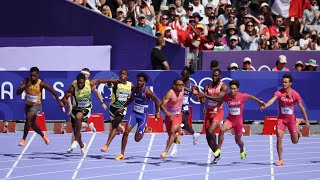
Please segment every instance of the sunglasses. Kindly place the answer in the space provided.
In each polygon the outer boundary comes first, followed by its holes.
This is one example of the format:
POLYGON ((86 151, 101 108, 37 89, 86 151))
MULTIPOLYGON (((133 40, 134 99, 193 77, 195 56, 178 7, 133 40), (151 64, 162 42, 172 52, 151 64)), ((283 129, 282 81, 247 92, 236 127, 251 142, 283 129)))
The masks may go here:
POLYGON ((162 18, 162 20, 168 20, 168 18, 162 18))
POLYGON ((235 17, 233 15, 232 17, 228 17, 231 19, 235 19, 235 17))
POLYGON ((249 27, 253 27, 253 25, 246 25, 249 27))
POLYGON ((264 20, 264 18, 260 17, 257 18, 260 20, 264 20))
POLYGON ((232 42, 236 42, 236 40, 232 39, 233 40, 229 40, 232 42))
POLYGON ((299 64, 298 64, 294 67, 303 67, 303 65, 299 64))
POLYGON ((131 22, 132 24, 132 21, 128 20, 130 21, 125 21, 127 22, 131 22))

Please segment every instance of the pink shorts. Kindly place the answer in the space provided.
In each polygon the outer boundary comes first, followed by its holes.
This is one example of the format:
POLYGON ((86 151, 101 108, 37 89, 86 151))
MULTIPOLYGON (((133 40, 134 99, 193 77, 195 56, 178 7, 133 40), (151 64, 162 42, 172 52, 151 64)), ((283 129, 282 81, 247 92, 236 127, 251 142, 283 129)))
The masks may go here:
POLYGON ((243 121, 241 120, 237 120, 231 121, 227 119, 226 120, 225 122, 228 124, 228 130, 232 129, 233 127, 235 134, 235 135, 239 135, 241 136, 243 132, 243 121))
POLYGON ((212 109, 208 109, 205 116, 205 127, 207 130, 214 121, 218 124, 218 127, 220 127, 220 122, 222 121, 224 114, 224 110, 222 109, 218 109, 217 113, 211 113, 209 112, 213 110, 212 109))
POLYGON ((181 113, 179 114, 174 115, 174 119, 173 120, 171 119, 167 116, 165 118, 165 123, 167 132, 169 133, 171 130, 172 125, 176 125, 180 127, 180 126, 182 122, 182 115, 181 113))
POLYGON ((296 122, 296 118, 294 117, 290 119, 278 119, 277 125, 276 129, 277 127, 277 130, 281 130, 281 131, 285 132, 287 126, 290 133, 291 134, 297 132, 296 122))

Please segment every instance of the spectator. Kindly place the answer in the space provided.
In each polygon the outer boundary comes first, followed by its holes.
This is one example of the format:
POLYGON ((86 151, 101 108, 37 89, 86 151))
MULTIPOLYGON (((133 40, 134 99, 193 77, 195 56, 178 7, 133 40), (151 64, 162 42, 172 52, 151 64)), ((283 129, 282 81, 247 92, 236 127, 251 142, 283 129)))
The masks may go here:
POLYGON ((205 13, 204 7, 200 2, 200 0, 194 0, 192 5, 193 7, 193 13, 199 13, 202 17, 205 13))
POLYGON ((119 7, 118 9, 117 7, 116 13, 117 11, 116 18, 115 19, 121 22, 125 20, 124 17, 123 9, 119 7))
POLYGON ((162 15, 161 11, 160 11, 157 16, 156 21, 156 31, 157 31, 161 32, 164 37, 165 28, 166 29, 169 25, 168 16, 166 15, 162 15))
POLYGON ((176 6, 173 4, 171 4, 167 7, 169 8, 168 12, 167 16, 168 14, 169 19, 168 20, 170 24, 174 21, 174 18, 176 14, 176 6))
POLYGON ((300 50, 310 50, 311 40, 309 37, 309 33, 307 29, 304 29, 302 33, 302 35, 303 37, 299 39, 299 42, 300 50))
POLYGON ((137 0, 136 6, 135 9, 136 17, 140 17, 141 14, 144 14, 145 18, 145 24, 149 25, 153 30, 154 24, 154 20, 155 16, 153 4, 152 6, 151 1, 147 0, 137 0))
POLYGON ((142 12, 139 16, 138 23, 136 26, 137 30, 138 28, 139 30, 144 32, 150 35, 153 35, 152 28, 148 25, 146 23, 146 17, 142 12))
POLYGON ((304 65, 302 61, 298 61, 296 62, 294 67, 295 71, 303 71, 304 69, 304 65))
POLYGON ((175 0, 176 11, 175 15, 176 14, 180 16, 182 16, 186 15, 186 11, 184 9, 182 5, 182 0, 175 0))
POLYGON ((263 15, 259 15, 257 19, 259 20, 261 25, 262 31, 261 36, 260 38, 262 39, 269 40, 270 36, 270 31, 268 26, 264 24, 265 20, 265 17, 263 15))
POLYGON ((317 65, 317 61, 314 59, 309 59, 309 63, 305 63, 306 66, 305 71, 316 71, 316 68, 320 65, 317 65))
POLYGON ((170 70, 169 65, 167 59, 161 50, 165 45, 165 41, 163 37, 158 37, 156 40, 156 46, 152 49, 151 56, 151 61, 153 69, 154 70, 170 70))
POLYGON ((316 9, 316 4, 317 4, 316 0, 310 0, 310 4, 309 1, 306 6, 306 9, 304 9, 303 14, 302 22, 301 24, 300 31, 298 31, 302 34, 303 29, 307 29, 308 32, 316 31, 320 30, 320 26, 318 22, 318 20, 320 13, 318 9, 316 9))
POLYGON ((295 46, 296 41, 292 38, 289 38, 287 42, 287 48, 283 50, 300 50, 298 49, 300 48, 295 46))
POLYGON ((210 64, 210 70, 212 70, 212 71, 216 69, 219 69, 219 62, 216 60, 212 60, 210 64))
POLYGON ((267 42, 269 42, 265 39, 261 39, 259 40, 258 51, 261 51, 268 50, 268 47, 267 42))
POLYGON ((110 7, 107 5, 103 5, 101 9, 102 14, 108 17, 112 18, 112 13, 110 7))
POLYGON ((215 36, 214 38, 215 34, 214 36, 215 32, 213 30, 209 30, 208 35, 206 36, 201 36, 202 46, 202 48, 200 49, 205 50, 212 50, 214 49, 215 41, 215 36))
POLYGON ((239 70, 238 64, 234 62, 232 62, 229 66, 227 70, 231 71, 235 71, 239 70))
POLYGON ((289 38, 288 38, 285 33, 286 30, 285 26, 280 26, 279 29, 279 36, 277 37, 278 43, 281 48, 282 49, 283 49, 287 48, 288 44, 287 43, 289 38))
POLYGON ((245 25, 245 30, 241 36, 241 41, 243 50, 257 50, 258 48, 259 38, 259 32, 258 34, 255 28, 254 30, 254 25, 252 21, 248 21, 245 25))
POLYGON ((268 4, 269 3, 265 3, 265 2, 261 4, 260 9, 260 14, 264 16, 264 21, 263 25, 264 24, 269 27, 273 24, 273 19, 271 13, 271 9, 268 4))
POLYGON ((281 50, 281 47, 278 42, 278 38, 275 36, 271 36, 269 42, 270 46, 269 44, 269 50, 281 50))
POLYGON ((214 14, 212 13, 208 18, 209 20, 207 21, 209 21, 207 25, 206 23, 206 28, 208 32, 211 31, 215 31, 216 26, 216 22, 214 14))
POLYGON ((223 34, 219 32, 217 32, 215 36, 214 49, 215 51, 219 51, 224 50, 225 46, 225 43, 224 45, 222 41, 224 40, 222 39, 224 39, 225 42, 225 39, 223 38, 223 34))
POLYGON ((228 20, 227 24, 224 25, 224 34, 226 34, 226 32, 228 29, 229 25, 234 25, 235 28, 236 24, 235 17, 236 19, 236 17, 234 13, 229 13, 228 20))
POLYGON ((251 65, 252 63, 251 58, 247 57, 245 57, 243 61, 243 65, 242 70, 245 71, 255 71, 253 67, 251 65))
POLYGON ((127 7, 125 8, 126 10, 126 15, 127 19, 129 17, 131 17, 132 25, 130 26, 135 26, 136 24, 136 19, 135 14, 136 16, 135 9, 136 4, 135 0, 128 0, 127 3, 127 7))
MULTIPOLYGON (((278 15, 276 18, 275 24, 273 25, 269 28, 270 32, 271 37, 272 36, 276 36, 276 38, 279 34, 279 28, 280 26, 284 26, 284 20, 282 16, 278 15)), ((287 29, 285 33, 287 37, 288 36, 289 36, 288 30, 287 29)))
POLYGON ((228 44, 230 43, 230 40, 231 36, 235 35, 238 39, 239 40, 237 33, 238 32, 236 28, 235 24, 229 24, 226 31, 226 37, 225 37, 228 44))
POLYGON ((223 10, 225 10, 224 14, 220 14, 218 17, 218 22, 216 23, 220 26, 223 26, 228 23, 228 18, 230 13, 233 12, 234 12, 233 7, 232 5, 227 4, 226 6, 225 4, 225 9, 223 10))
POLYGON ((280 55, 277 60, 276 63, 276 65, 273 69, 272 67, 272 71, 290 71, 289 69, 284 66, 287 64, 286 56, 284 55, 280 55))
POLYGON ((128 17, 124 20, 124 24, 125 23, 129 26, 134 26, 132 17, 128 16, 130 17, 128 17))
POLYGON ((213 5, 212 3, 208 3, 205 8, 205 14, 203 16, 203 20, 200 22, 203 24, 209 24, 209 18, 212 13, 213 15, 213 5))
POLYGON ((230 43, 223 49, 226 51, 240 51, 242 50, 240 46, 238 46, 238 37, 234 35, 233 34, 230 38, 230 43))
POLYGON ((193 12, 193 7, 194 6, 190 5, 186 8, 186 15, 182 16, 182 22, 183 26, 186 26, 189 22, 189 18, 192 16, 193 12))

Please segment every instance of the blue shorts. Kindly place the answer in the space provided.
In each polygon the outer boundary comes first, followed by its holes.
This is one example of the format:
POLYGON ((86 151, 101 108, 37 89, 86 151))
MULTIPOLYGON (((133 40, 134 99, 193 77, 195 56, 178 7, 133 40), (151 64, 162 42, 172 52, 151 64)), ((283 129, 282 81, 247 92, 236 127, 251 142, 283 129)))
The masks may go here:
POLYGON ((143 114, 134 112, 133 111, 128 122, 132 127, 133 128, 137 123, 138 125, 136 133, 141 134, 143 134, 147 123, 148 113, 143 114))

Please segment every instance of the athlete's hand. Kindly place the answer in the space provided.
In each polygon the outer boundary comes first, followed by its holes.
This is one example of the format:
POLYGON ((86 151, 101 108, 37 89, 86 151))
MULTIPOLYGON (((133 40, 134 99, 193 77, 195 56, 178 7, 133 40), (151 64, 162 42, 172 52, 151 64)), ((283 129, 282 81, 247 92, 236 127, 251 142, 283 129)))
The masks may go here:
POLYGON ((167 113, 166 116, 167 116, 172 120, 174 120, 174 115, 170 113, 167 113))
POLYGON ((67 115, 70 115, 72 111, 72 108, 70 106, 68 109, 67 115))
POLYGON ((25 79, 26 85, 26 87, 30 87, 32 84, 29 78, 27 78, 25 79))
POLYGON ((309 120, 308 122, 307 120, 306 125, 309 129, 310 127, 309 120))
POLYGON ((117 110, 117 113, 122 114, 123 114, 123 112, 125 108, 123 105, 122 107, 117 110))
POLYGON ((103 103, 102 106, 104 110, 107 110, 107 107, 105 103, 103 103))
POLYGON ((211 111, 209 112, 215 114, 216 114, 218 110, 217 107, 215 108, 211 111))
POLYGON ((260 113, 261 111, 262 113, 263 109, 267 108, 265 106, 261 106, 259 107, 260 111, 260 113))
POLYGON ((155 113, 155 117, 156 121, 160 118, 160 113, 155 113))

